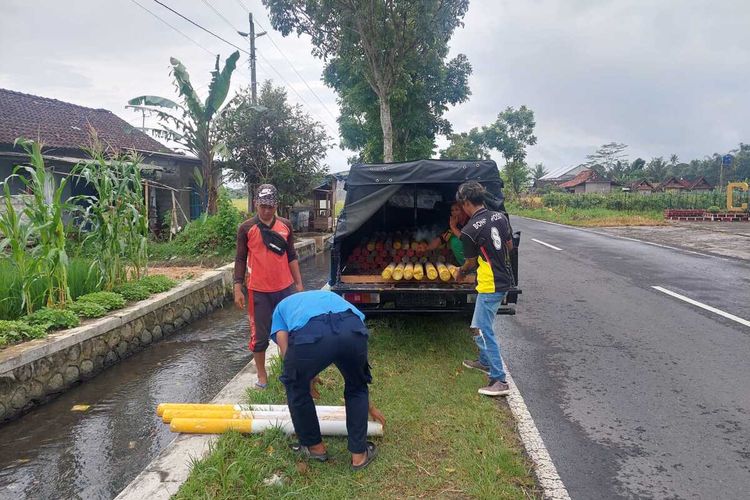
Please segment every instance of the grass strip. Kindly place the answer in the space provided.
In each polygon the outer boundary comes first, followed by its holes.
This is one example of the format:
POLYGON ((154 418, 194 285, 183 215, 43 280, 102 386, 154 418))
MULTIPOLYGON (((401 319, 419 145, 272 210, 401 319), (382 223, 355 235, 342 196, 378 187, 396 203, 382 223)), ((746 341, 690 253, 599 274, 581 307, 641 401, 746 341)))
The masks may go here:
POLYGON ((583 209, 578 209, 562 207, 524 208, 510 205, 508 209, 511 216, 515 215, 579 227, 604 227, 627 226, 645 226, 666 225, 662 212, 630 212, 599 208, 583 209))
MULTIPOLYGON (((531 474, 531 466, 524 454, 515 430, 515 422, 502 398, 495 400, 478 395, 477 390, 486 380, 482 373, 462 368, 461 359, 475 356, 466 320, 442 318, 404 317, 371 321, 370 356, 374 379, 370 398, 384 413, 388 421, 385 437, 376 439, 381 454, 368 469, 354 474, 349 467, 350 459, 345 438, 325 438, 331 460, 323 464, 302 462, 287 448, 292 439, 276 431, 246 436, 235 433, 222 435, 207 458, 196 463, 189 478, 175 497, 184 499, 205 498, 225 499, 279 497, 330 498, 471 498, 516 499, 541 497, 531 474), (274 474, 282 478, 280 486, 263 485, 274 474)), ((247 390, 250 403, 285 403, 284 389, 277 377, 282 366, 277 362, 272 364, 267 391, 247 390)), ((343 380, 334 367, 321 373, 321 398, 317 404, 343 405, 343 380)))

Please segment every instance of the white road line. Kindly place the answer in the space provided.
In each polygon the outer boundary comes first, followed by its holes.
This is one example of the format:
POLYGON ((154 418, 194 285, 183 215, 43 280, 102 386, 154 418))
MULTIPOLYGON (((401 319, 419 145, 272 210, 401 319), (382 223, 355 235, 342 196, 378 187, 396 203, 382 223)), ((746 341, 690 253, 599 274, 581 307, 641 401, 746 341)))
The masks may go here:
POLYGON ((652 286, 652 288, 693 305, 714 313, 748 327, 750 327, 750 321, 744 319, 721 310, 689 298, 660 286, 652 286))
POLYGON ((617 239, 621 239, 645 244, 666 249, 674 250, 685 253, 724 260, 729 260, 729 258, 721 255, 704 253, 673 246, 661 244, 640 239, 597 231, 586 228, 568 225, 517 215, 515 217, 527 220, 579 231, 617 239))
POLYGON ((561 251, 562 249, 552 245, 544 242, 537 239, 532 238, 532 242, 533 241, 540 244, 550 248, 554 250, 561 251))
POLYGON ((506 367, 506 376, 511 392, 506 396, 506 400, 517 423, 518 432, 525 449, 534 465, 534 470, 537 480, 543 491, 543 495, 546 500, 570 500, 569 494, 550 456, 521 394, 506 367))

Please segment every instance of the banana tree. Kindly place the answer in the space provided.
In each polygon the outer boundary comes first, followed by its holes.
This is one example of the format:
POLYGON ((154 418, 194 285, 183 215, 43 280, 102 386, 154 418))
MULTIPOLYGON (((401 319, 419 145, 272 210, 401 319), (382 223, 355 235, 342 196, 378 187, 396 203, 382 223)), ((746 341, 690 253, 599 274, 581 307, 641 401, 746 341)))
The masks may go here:
POLYGON ((130 108, 157 115, 161 127, 150 131, 157 137, 177 142, 200 159, 202 167, 202 175, 208 195, 207 210, 209 214, 215 214, 217 209, 218 189, 221 179, 221 168, 216 162, 216 157, 224 150, 224 145, 218 138, 214 122, 228 95, 231 77, 239 57, 239 51, 232 53, 226 60, 223 69, 220 69, 219 56, 217 56, 207 98, 202 102, 192 84, 186 67, 174 57, 170 58, 171 72, 177 91, 184 104, 180 104, 167 98, 147 95, 136 97, 128 101, 130 108))

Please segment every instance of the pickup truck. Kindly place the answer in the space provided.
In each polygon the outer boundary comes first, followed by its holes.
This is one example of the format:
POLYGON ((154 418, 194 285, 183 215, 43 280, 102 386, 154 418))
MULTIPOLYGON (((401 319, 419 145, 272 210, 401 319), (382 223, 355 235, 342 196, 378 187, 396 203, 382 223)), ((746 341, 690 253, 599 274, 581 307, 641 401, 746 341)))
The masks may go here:
MULTIPOLYGON (((460 282, 450 279, 424 277, 420 279, 396 279, 384 277, 383 271, 391 262, 404 263, 410 269, 425 271, 433 264, 444 273, 458 262, 446 246, 429 252, 425 245, 448 229, 451 205, 459 184, 471 180, 479 181, 491 195, 486 202, 488 208, 505 213, 502 181, 495 161, 418 160, 413 162, 381 164, 357 164, 352 166, 345 183, 346 201, 338 219, 331 250, 330 289, 356 305, 367 315, 375 313, 432 312, 470 312, 476 299, 475 276, 470 276, 460 282)), ((516 231, 510 259, 515 280, 518 285, 518 248, 520 233, 516 231)), ((520 289, 510 291, 500 313, 514 314, 520 289)))

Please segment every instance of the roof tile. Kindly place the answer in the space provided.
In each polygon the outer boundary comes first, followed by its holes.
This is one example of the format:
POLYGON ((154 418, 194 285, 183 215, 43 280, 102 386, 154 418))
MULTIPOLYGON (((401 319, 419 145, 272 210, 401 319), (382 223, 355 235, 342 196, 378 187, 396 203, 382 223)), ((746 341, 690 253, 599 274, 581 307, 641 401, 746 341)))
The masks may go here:
POLYGON ((89 144, 89 127, 95 129, 100 140, 106 144, 118 149, 133 149, 169 153, 173 152, 164 145, 131 125, 108 110, 88 108, 54 99, 46 98, 4 89, 0 89, 0 143, 11 144, 18 138, 39 139, 46 147, 54 147, 79 149, 89 144))

